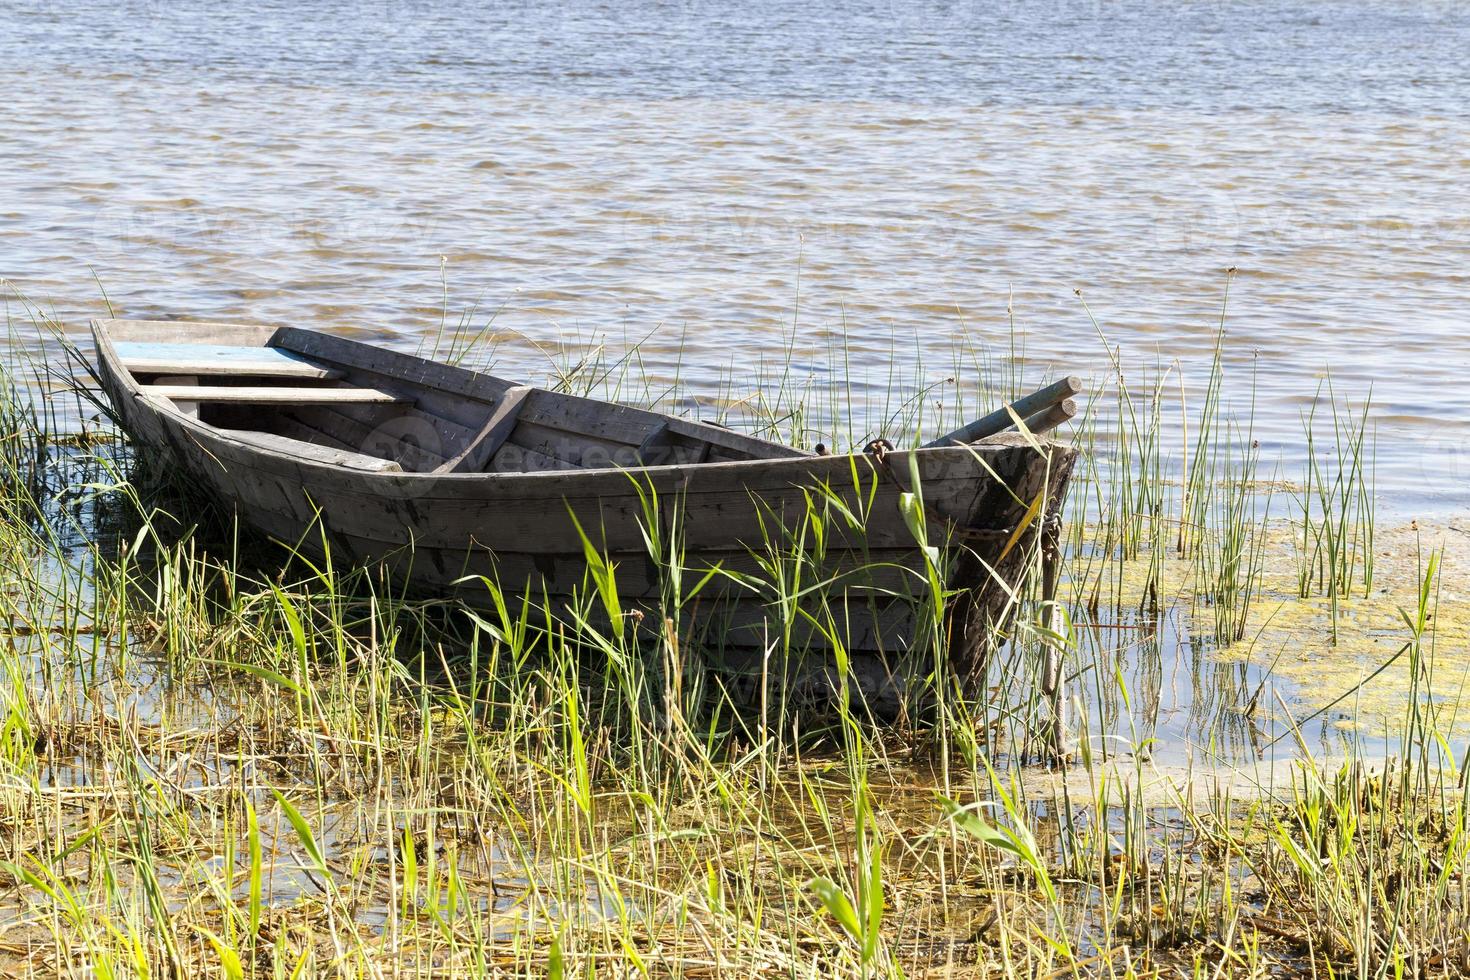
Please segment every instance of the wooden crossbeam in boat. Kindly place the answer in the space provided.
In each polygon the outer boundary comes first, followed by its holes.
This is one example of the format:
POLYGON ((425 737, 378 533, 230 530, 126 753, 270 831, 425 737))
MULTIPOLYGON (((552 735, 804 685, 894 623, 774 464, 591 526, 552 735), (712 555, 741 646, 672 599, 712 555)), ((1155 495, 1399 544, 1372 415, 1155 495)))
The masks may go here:
POLYGON ((348 404, 401 403, 410 400, 392 393, 372 388, 346 387, 210 386, 206 385, 143 385, 140 390, 146 394, 176 401, 251 404, 348 404))
POLYGON ((345 372, 318 364, 294 353, 270 347, 179 343, 116 342, 114 346, 123 365, 134 374, 213 376, 250 376, 330 380, 341 378, 345 372))
POLYGON ((437 468, 436 473, 475 473, 483 471, 495 454, 507 440, 518 421, 518 417, 527 397, 534 389, 530 386, 515 386, 506 390, 486 422, 471 440, 464 450, 437 468))

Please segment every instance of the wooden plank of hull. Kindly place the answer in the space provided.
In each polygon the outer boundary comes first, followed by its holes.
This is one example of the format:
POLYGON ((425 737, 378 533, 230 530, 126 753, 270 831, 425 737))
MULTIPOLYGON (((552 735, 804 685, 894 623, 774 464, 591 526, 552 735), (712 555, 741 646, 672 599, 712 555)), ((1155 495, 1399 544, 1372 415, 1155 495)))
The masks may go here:
MULTIPOLYGON (((297 462, 294 476, 255 468, 247 450, 218 441, 192 463, 223 499, 234 501, 245 519, 289 542, 304 538, 309 551, 314 551, 317 534, 309 528, 320 517, 337 557, 379 562, 411 547, 413 555, 401 557, 422 586, 444 588, 466 574, 499 574, 499 581, 513 592, 520 577, 532 573, 537 587, 551 586, 557 594, 569 593, 580 579, 580 540, 565 513, 546 512, 539 497, 502 498, 490 512, 482 512, 473 526, 459 525, 459 538, 448 535, 444 522, 415 520, 400 511, 396 522, 386 518, 391 511, 371 513, 375 498, 368 495, 343 496, 318 478, 324 468, 297 462), (531 531, 517 535, 502 547, 486 549, 481 538, 494 537, 498 529, 525 527, 512 512, 531 508, 531 531), (567 562, 527 553, 526 548, 549 549, 551 536, 560 537, 567 562), (385 541, 382 536, 397 529, 402 537, 385 541), (503 566, 491 560, 490 552, 504 561, 503 566)), ((871 554, 917 572, 917 552, 899 515, 895 488, 879 494, 874 513, 892 515, 871 521, 866 537, 871 554), (887 552, 874 539, 886 542, 887 552)), ((739 565, 749 558, 747 546, 726 535, 694 532, 700 523, 685 497, 686 556, 692 565, 725 560, 739 565)), ((634 533, 642 510, 630 489, 620 499, 599 501, 603 514, 614 508, 623 517, 606 522, 608 530, 634 533)), ((623 549, 631 553, 623 587, 637 594, 652 594, 655 577, 641 561, 641 540, 623 549)), ((753 516, 754 506, 749 497, 727 496, 716 508, 740 507, 753 516)), ((982 588, 988 583, 977 567, 963 585, 982 588)), ((484 479, 452 481, 468 490, 489 485, 484 479)), ((995 534, 988 543, 990 563, 1005 534, 995 534)), ((1023 459, 1036 454, 1023 447, 1011 447, 1011 453, 1023 459)), ((902 574, 895 573, 895 580, 878 583, 885 588, 901 587, 902 574)), ((877 641, 852 637, 848 641, 854 648, 877 641)), ((1001 458, 991 460, 1000 471, 1007 468, 1001 458)), ((454 502, 449 498, 437 498, 439 507, 454 502)), ((544 482, 521 477, 517 482, 544 482)))
MULTIPOLYGON (((480 575, 508 594, 528 593, 563 610, 569 597, 595 595, 582 553, 559 555, 526 552, 490 554, 478 548, 434 549, 360 538, 334 528, 327 512, 303 517, 279 510, 242 513, 243 520, 316 561, 328 553, 340 562, 380 566, 401 588, 419 595, 455 594, 472 606, 491 610, 490 592, 479 579, 480 575)), ((854 646, 893 648, 907 634, 913 610, 926 600, 921 571, 913 567, 913 548, 865 556, 851 555, 832 556, 822 571, 829 576, 846 570, 844 582, 814 595, 810 606, 820 600, 835 609, 851 608, 854 620, 869 618, 868 608, 875 606, 880 610, 881 638, 868 622, 850 636, 854 646)), ((704 588, 691 606, 700 622, 717 622, 752 633, 738 642, 748 642, 757 630, 774 620, 763 598, 731 579, 716 577, 704 588), (734 617, 721 612, 738 606, 744 611, 734 617)), ((655 611, 663 582, 646 552, 608 555, 617 567, 618 592, 629 607, 655 611)), ((758 560, 747 552, 725 551, 684 554, 687 583, 716 563, 735 572, 759 575, 758 560)), ((799 643, 812 640, 809 624, 798 630, 799 643)))
POLYGON ((440 363, 426 360, 384 348, 362 344, 332 335, 287 327, 272 332, 270 344, 314 359, 331 361, 341 365, 375 373, 417 386, 422 386, 485 402, 495 402, 514 382, 440 363))
POLYGON ((332 466, 348 466, 375 472, 400 472, 401 468, 396 462, 363 455, 347 449, 321 445, 301 439, 251 431, 233 431, 228 434, 234 440, 257 446, 269 452, 288 454, 332 466))
POLYGON ((404 470, 419 472, 437 470, 446 460, 443 451, 446 446, 458 444, 468 431, 449 422, 408 413, 400 406, 312 406, 306 409, 289 413, 289 417, 303 425, 323 433, 344 446, 368 455, 397 459, 404 470))
MULTIPOLYGON (((521 551, 528 543, 552 553, 580 551, 581 537, 568 517, 569 509, 598 545, 617 552, 642 549, 643 503, 629 474, 613 471, 511 475, 502 477, 365 474, 341 472, 300 460, 263 457, 250 447, 233 444, 203 427, 177 437, 200 477, 249 506, 254 488, 275 483, 276 492, 330 505, 342 531, 373 539, 397 529, 399 545, 416 538, 419 547, 454 548, 471 541, 492 551, 521 551)), ((807 511, 807 489, 825 480, 850 508, 871 495, 873 512, 862 534, 833 523, 834 547, 911 548, 915 545, 896 503, 903 488, 860 458, 856 484, 848 460, 823 457, 806 460, 658 468, 639 475, 658 492, 666 521, 679 509, 688 546, 738 549, 759 546, 773 524, 794 522, 807 511)), ((923 490, 931 515, 965 527, 1012 528, 1024 513, 1029 499, 1016 500, 968 457, 968 450, 931 450, 922 455, 964 453, 962 460, 923 460, 923 490)), ((1021 445, 987 453, 987 460, 1000 475, 1032 478, 1034 452, 1021 445)))
POLYGON ((575 470, 582 468, 577 464, 540 453, 508 442, 493 458, 485 472, 497 474, 514 474, 532 472, 545 472, 575 470))
MULTIPOLYGON (((521 593, 529 586, 537 594, 560 596, 591 593, 584 553, 492 552, 478 548, 434 549, 358 537, 324 522, 337 555, 361 563, 382 564, 400 573, 400 578, 416 577, 425 590, 442 593, 452 589, 467 576, 482 576, 511 592, 521 593)), ((808 569, 808 589, 826 596, 922 597, 926 584, 921 568, 915 567, 913 549, 870 553, 843 552, 828 556, 819 568, 808 569)), ((760 554, 736 550, 684 552, 681 562, 685 586, 700 581, 710 569, 721 569, 699 592, 703 598, 756 594, 743 577, 766 580, 760 554)), ((614 566, 618 593, 631 599, 658 599, 664 584, 664 574, 645 552, 621 552, 604 555, 614 566)), ((290 519, 274 525, 276 535, 294 543, 302 534, 299 524, 290 519)), ((478 591, 479 585, 469 585, 468 591, 478 591)))
MULTIPOLYGON (((272 498, 297 496, 303 500, 340 501, 344 530, 374 537, 384 528, 416 528, 425 547, 454 547, 469 539, 493 550, 511 550, 530 540, 549 551, 575 552, 581 541, 566 515, 570 506, 588 530, 603 532, 608 549, 632 551, 641 547, 642 504, 629 474, 613 472, 482 477, 371 476, 337 472, 286 458, 262 456, 248 447, 233 444, 205 426, 166 437, 157 416, 132 425, 141 432, 153 431, 156 444, 178 447, 182 456, 193 458, 198 475, 216 485, 224 498, 237 497, 249 505, 253 487, 275 482, 272 498)), ((671 508, 681 498, 692 547, 705 539, 737 548, 761 543, 761 500, 766 515, 793 520, 807 507, 803 489, 821 483, 844 488, 847 502, 873 494, 876 514, 865 532, 869 547, 910 547, 912 538, 897 513, 896 494, 902 489, 865 458, 826 457, 801 460, 658 468, 641 474, 671 508)), ((966 527, 1012 527, 1030 501, 990 478, 965 449, 920 452, 925 499, 931 513, 966 527)), ((990 446, 981 451, 991 468, 1011 483, 1034 470, 1033 453, 1023 447, 990 446)), ((906 472, 901 453, 890 458, 890 470, 906 472)))
MULTIPOLYGON (((511 434, 511 441, 525 448, 572 463, 578 463, 569 448, 582 437, 614 454, 621 447, 637 447, 657 427, 667 425, 684 435, 704 440, 728 451, 761 458, 808 456, 802 451, 726 429, 685 419, 675 419, 655 412, 542 389, 533 389, 520 413, 522 424, 511 434), (551 431, 551 436, 534 436, 529 430, 534 425, 551 431)), ((309 331, 285 327, 271 341, 289 350, 351 368, 350 378, 412 398, 421 408, 475 430, 479 428, 490 405, 496 403, 512 382, 309 331), (434 398, 433 391, 448 393, 456 398, 434 398)))
POLYGON ((663 428, 756 458, 806 457, 810 454, 728 429, 685 419, 674 418, 646 410, 537 389, 523 412, 523 420, 556 431, 590 437, 605 445, 638 448, 656 430, 663 428))
MULTIPOLYGON (((637 449, 625 443, 586 435, 573 435, 565 430, 549 427, 533 421, 529 411, 524 411, 508 439, 516 449, 563 462, 578 468, 603 469, 636 465, 637 449)), ((502 447, 513 454, 509 447, 502 447)))
MULTIPOLYGON (((451 595, 482 611, 495 611, 491 593, 480 575, 508 595, 530 594, 534 603, 546 604, 558 618, 571 623, 574 598, 580 596, 575 614, 604 629, 608 620, 574 555, 564 564, 549 565, 545 555, 498 555, 491 563, 481 556, 416 549, 384 553, 378 542, 365 542, 318 527, 303 531, 297 521, 256 520, 257 528, 317 561, 330 552, 335 560, 356 564, 378 565, 404 595, 451 595)), ((856 587, 812 599, 803 605, 815 613, 819 602, 833 612, 845 647, 852 650, 901 652, 911 650, 919 626, 916 614, 926 608, 922 592, 895 595, 856 587)), ((721 648, 765 647, 782 634, 781 615, 765 600, 732 585, 724 589, 708 588, 684 608, 687 619, 680 627, 683 638, 711 640, 721 648)), ((637 609, 654 618, 658 615, 659 583, 650 581, 646 555, 625 557, 618 580, 620 600, 627 611, 637 609)), ((830 649, 830 640, 800 615, 793 624, 791 643, 794 648, 830 649)), ((685 556, 687 564, 698 565, 698 556, 685 556)), ((753 565, 748 555, 739 563, 753 565)))

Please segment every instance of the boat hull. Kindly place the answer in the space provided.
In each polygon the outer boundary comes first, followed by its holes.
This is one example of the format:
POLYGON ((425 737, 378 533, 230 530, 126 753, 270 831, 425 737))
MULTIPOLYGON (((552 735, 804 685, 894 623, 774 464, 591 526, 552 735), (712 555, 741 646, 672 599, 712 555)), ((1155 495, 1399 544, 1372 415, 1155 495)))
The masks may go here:
POLYGON ((141 452, 155 455, 246 524, 317 559, 382 567, 404 590, 456 596, 477 607, 489 603, 491 588, 547 599, 560 610, 587 608, 602 614, 588 572, 588 545, 611 561, 621 602, 646 629, 667 629, 657 615, 670 608, 670 568, 678 565, 687 588, 715 570, 693 601, 682 604, 675 634, 752 682, 770 683, 768 652, 808 651, 801 668, 776 670, 788 692, 805 687, 815 696, 832 685, 830 647, 838 642, 849 651, 856 681, 869 698, 893 707, 939 657, 962 690, 978 690, 987 658, 1015 612, 1012 591, 1053 537, 1076 454, 1063 445, 1008 436, 974 446, 619 469, 477 474, 371 472, 267 452, 142 393, 129 375, 102 358, 100 375, 121 422, 141 452), (780 602, 772 567, 791 569, 796 554, 802 555, 806 609, 831 609, 834 617, 817 625, 780 602), (939 554, 947 591, 937 609, 916 527, 939 554), (649 527, 666 542, 657 560, 649 552, 649 527), (920 523, 904 499, 922 499, 920 523), (941 652, 932 643, 940 634, 949 638, 941 652))

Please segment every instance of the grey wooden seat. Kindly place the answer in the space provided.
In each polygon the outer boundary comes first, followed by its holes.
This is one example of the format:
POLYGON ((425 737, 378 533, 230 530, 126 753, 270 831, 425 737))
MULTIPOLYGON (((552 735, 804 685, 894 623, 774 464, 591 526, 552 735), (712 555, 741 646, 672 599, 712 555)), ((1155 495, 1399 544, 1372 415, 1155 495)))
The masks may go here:
POLYGON ((246 404, 383 404, 406 403, 411 400, 379 389, 360 387, 304 387, 155 384, 141 386, 141 391, 145 394, 181 402, 199 403, 204 402, 246 404))
POLYGON ((273 347, 177 343, 116 342, 114 346, 123 365, 134 374, 193 376, 245 376, 334 380, 344 376, 341 370, 329 368, 296 354, 273 347))

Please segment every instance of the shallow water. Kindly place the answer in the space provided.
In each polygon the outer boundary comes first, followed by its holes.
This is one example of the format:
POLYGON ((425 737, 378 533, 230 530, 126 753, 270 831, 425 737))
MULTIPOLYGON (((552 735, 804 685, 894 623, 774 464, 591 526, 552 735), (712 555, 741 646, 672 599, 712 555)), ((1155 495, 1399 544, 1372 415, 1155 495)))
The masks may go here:
MULTIPOLYGON (((0 41, 6 124, 0 128, 0 276, 76 327, 109 301, 129 315, 293 322, 344 330, 412 349, 473 306, 476 326, 493 316, 500 373, 539 376, 549 365, 541 349, 606 333, 614 343, 643 339, 648 368, 710 395, 763 360, 773 364, 792 329, 797 369, 818 372, 838 334, 846 334, 859 399, 884 402, 889 360, 923 361, 942 373, 957 340, 1010 347, 1009 302, 1035 368, 1107 376, 1107 353, 1074 290, 1079 288, 1130 366, 1176 362, 1195 387, 1205 378, 1229 266, 1240 270, 1230 286, 1228 358, 1238 404, 1255 372, 1263 474, 1301 454, 1300 414, 1329 367, 1337 391, 1375 400, 1380 507, 1392 516, 1453 513, 1470 503, 1470 339, 1461 324, 1470 247, 1470 78, 1456 67, 1470 34, 1470 12, 1453 4, 1229 3, 1184 7, 1133 0, 1078 0, 1040 10, 1018 3, 707 4, 513 4, 481 9, 409 0, 322 3, 305 19, 294 4, 180 5, 144 0, 115 8, 94 2, 8 4, 0 41)), ((1281 728, 1264 662, 1220 663, 1179 609, 1150 622, 1103 621, 1083 640, 1120 661, 1149 729, 1126 731, 1132 713, 1098 705, 1119 745, 1156 735, 1155 757, 1176 763, 1210 743, 1226 762, 1253 757, 1281 728), (1254 694, 1266 699, 1258 718, 1240 713, 1254 694)), ((1329 717, 1316 730, 1326 752, 1341 738, 1329 717)), ((1297 705, 1298 677, 1281 694, 1297 705)))
MULTIPOLYGON (((414 937, 416 926, 479 928, 511 947, 528 931, 579 911, 606 922, 658 920, 666 888, 641 889, 638 866, 623 880, 633 897, 612 892, 586 859, 558 851, 575 839, 544 831, 566 817, 572 783, 536 758, 554 725, 534 706, 541 684, 522 689, 517 703, 533 702, 513 743, 494 743, 499 693, 472 683, 461 687, 484 711, 483 744, 467 737, 447 707, 457 658, 452 635, 435 639, 445 668, 387 669, 376 644, 396 631, 365 626, 355 614, 311 615, 312 695, 292 699, 286 676, 231 670, 238 644, 281 643, 281 625, 249 596, 275 602, 246 551, 235 586, 214 582, 207 593, 236 602, 234 627, 214 632, 191 620, 190 582, 203 573, 170 556, 168 522, 151 545, 121 494, 97 492, 130 465, 124 447, 101 443, 53 446, 41 471, 61 493, 39 495, 56 550, 5 582, 11 671, 32 706, 36 790, 58 844, 28 832, 76 882, 90 882, 97 866, 82 845, 146 851, 149 861, 113 859, 109 888, 133 898, 153 887, 181 923, 211 899, 246 910, 258 886, 264 936, 302 935, 318 902, 341 889, 347 916, 370 934, 414 937), (112 620, 119 550, 130 543, 127 629, 112 620), (245 799, 258 815, 263 874, 251 877, 245 799), (491 796, 513 786, 515 820, 491 796), (525 788, 544 777, 549 797, 525 788), (410 851, 428 871, 407 871, 410 851)), ((1373 760, 1397 745, 1343 710, 1312 717, 1322 686, 1273 668, 1274 636, 1217 651, 1207 610, 1191 610, 1172 561, 1165 563, 1161 607, 1145 611, 1136 594, 1136 567, 1123 567, 1119 602, 1071 603, 1078 645, 1072 658, 1079 765, 1026 773, 1022 811, 1047 865, 1062 869, 1062 912, 1087 957, 1101 950, 1117 874, 1139 875, 1145 910, 1161 867, 1209 893, 1200 828, 1235 803, 1294 792, 1299 749, 1335 766, 1351 745, 1373 760)), ((687 846, 695 869, 760 853, 773 883, 840 871, 863 822, 847 820, 854 777, 821 727, 802 729, 809 744, 789 756, 763 738, 782 789, 771 791, 768 830, 753 833, 691 788, 656 812, 652 795, 627 793, 603 772, 591 831, 610 851, 654 838, 687 846)), ((913 845, 887 878, 913 909, 935 901, 925 876, 952 874, 954 889, 927 917, 911 955, 940 959, 974 948, 990 895, 923 849, 943 820, 939 797, 988 799, 984 774, 915 741, 904 748, 868 729, 872 814, 913 845)), ((1383 536, 1382 581, 1398 595, 1416 564, 1416 540, 1394 531, 1383 536)), ((983 725, 986 765, 1003 766, 1028 755, 1013 724, 983 725)), ((0 925, 17 932, 34 924, 33 895, 12 888, 13 903, 0 905, 0 925)), ((1352 659, 1376 657, 1346 643, 1318 677, 1349 685, 1352 659)), ((1248 890, 1250 864, 1224 870, 1248 915, 1271 909, 1248 890)), ((1467 624, 1462 601, 1439 608, 1453 622, 1436 627, 1461 652, 1467 624)), ((232 554, 238 542, 205 529, 188 554, 232 554)), ((735 739, 718 770, 738 776, 754 756, 735 739)), ((1174 918, 1147 912, 1139 921, 1170 948, 1174 918)), ((1470 676, 1470 659, 1460 652, 1441 658, 1442 677, 1470 676)), ((1268 573, 1257 604, 1269 608, 1281 600, 1282 576, 1268 573)), ((1098 570, 1075 556, 1062 596, 1098 570)), ((1319 642, 1324 629, 1299 612, 1300 636, 1319 642)), ((724 720, 714 720, 702 743, 725 744, 724 720)), ((413 643, 388 640, 390 653, 412 658, 413 643)), ((599 725, 594 756, 608 751, 609 728, 599 725)), ((1014 687, 985 716, 1004 719, 1014 687)), ((1402 717, 1403 696, 1373 717, 1402 717)), ((1385 611, 1363 600, 1356 610, 1366 621, 1385 611)), ((172 514, 182 501, 144 494, 172 514)), ((241 658, 270 664, 268 646, 241 658)), ((1467 730, 1450 719, 1443 729, 1451 738, 1467 730)), ((587 698, 620 697, 613 685, 587 698)), ((595 707, 583 718, 617 718, 595 707)))
POLYGON ((1081 288, 1111 341, 1139 360, 1181 361, 1187 379, 1203 379, 1228 267, 1237 267, 1228 320, 1237 381, 1259 371, 1258 427, 1267 466, 1301 440, 1298 413, 1329 366, 1341 392, 1372 393, 1379 412, 1379 494, 1405 517, 1456 510, 1470 503, 1470 340, 1464 327, 1470 248, 1470 77, 1461 67, 1470 39, 1470 9, 1452 3, 1247 2, 1185 5, 1129 0, 1075 0, 1045 7, 1008 1, 711 4, 707 2, 462 5, 419 0, 340 0, 301 7, 279 0, 239 5, 16 1, 0 12, 0 275, 75 326, 104 307, 94 274, 126 314, 274 321, 356 330, 409 348, 472 305, 501 330, 500 371, 540 376, 543 345, 598 333, 646 342, 651 368, 712 392, 720 376, 775 357, 794 322, 799 367, 845 330, 854 351, 853 372, 877 391, 895 347, 943 366, 957 337, 1006 346, 1008 295, 1036 366, 1105 376, 1105 353, 1073 289, 1081 288))

